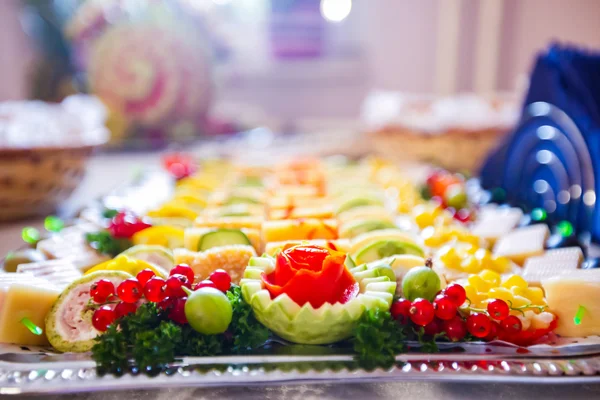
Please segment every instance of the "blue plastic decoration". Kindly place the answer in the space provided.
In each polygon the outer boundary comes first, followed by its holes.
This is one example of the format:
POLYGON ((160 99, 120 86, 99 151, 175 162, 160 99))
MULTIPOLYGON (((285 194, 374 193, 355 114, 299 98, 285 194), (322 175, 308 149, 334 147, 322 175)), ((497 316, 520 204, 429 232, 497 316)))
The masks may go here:
POLYGON ((547 53, 539 55, 531 76, 530 87, 524 103, 521 119, 516 129, 498 149, 489 156, 481 171, 482 186, 488 189, 501 188, 505 190, 507 202, 515 205, 522 204, 530 208, 540 207, 546 210, 549 221, 555 222, 563 220, 570 222, 577 233, 590 232, 595 243, 600 241, 600 212, 595 193, 599 191, 600 161, 600 55, 560 46, 552 45, 547 53))

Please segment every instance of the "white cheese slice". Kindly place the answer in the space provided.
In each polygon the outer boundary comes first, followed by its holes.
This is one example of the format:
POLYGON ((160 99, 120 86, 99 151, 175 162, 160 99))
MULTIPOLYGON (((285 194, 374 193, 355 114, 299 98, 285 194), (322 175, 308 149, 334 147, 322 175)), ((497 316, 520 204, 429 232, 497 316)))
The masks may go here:
POLYGON ((578 247, 570 247, 566 248, 556 249, 546 251, 543 255, 529 258, 525 261, 522 276, 530 285, 536 286, 540 286, 542 280, 568 273, 579 268, 583 260, 583 251, 578 247))
POLYGON ((475 235, 485 239, 492 243, 501 237, 507 234, 517 226, 523 215, 522 211, 518 208, 507 208, 492 206, 488 206, 480 210, 476 220, 471 228, 471 232, 475 235))
POLYGON ((63 260, 49 260, 33 263, 20 264, 17 268, 17 273, 29 273, 37 277, 42 278, 47 280, 59 288, 63 289, 75 280, 82 276, 81 271, 71 261, 62 259, 63 260))
POLYGON ((549 237, 550 233, 548 226, 544 224, 535 225, 524 227, 514 230, 503 236, 496 242, 493 252, 495 256, 501 256, 509 258, 519 265, 523 265, 526 259, 535 256, 543 254, 546 239, 549 237))

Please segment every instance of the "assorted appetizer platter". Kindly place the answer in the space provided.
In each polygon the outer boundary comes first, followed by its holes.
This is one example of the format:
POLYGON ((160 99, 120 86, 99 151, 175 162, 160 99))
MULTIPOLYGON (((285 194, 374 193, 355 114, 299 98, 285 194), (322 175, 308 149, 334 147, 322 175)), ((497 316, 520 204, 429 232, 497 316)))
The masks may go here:
POLYGON ((384 379, 599 380, 600 369, 600 268, 567 221, 549 221, 544 209, 524 210, 502 204, 503 191, 482 191, 476 180, 442 170, 434 170, 420 186, 407 178, 397 166, 380 159, 306 158, 275 165, 241 165, 222 159, 199 161, 188 155, 176 154, 164 158, 164 171, 150 173, 82 212, 70 225, 55 217, 46 218, 46 234, 27 227, 22 236, 29 246, 6 256, 0 278, 0 382, 1 393, 52 392, 188 385, 235 384, 346 379, 363 380, 384 379))

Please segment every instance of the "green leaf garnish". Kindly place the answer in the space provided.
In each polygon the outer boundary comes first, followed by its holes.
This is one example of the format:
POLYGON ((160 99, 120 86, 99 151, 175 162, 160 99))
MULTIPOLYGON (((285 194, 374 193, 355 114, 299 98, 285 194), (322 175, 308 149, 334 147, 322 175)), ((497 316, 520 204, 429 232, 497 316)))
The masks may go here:
POLYGON ((88 233, 84 236, 88 244, 99 252, 114 257, 131 247, 133 245, 131 241, 127 239, 119 239, 115 238, 107 231, 98 231, 100 232, 88 233))
POLYGON ((19 322, 23 325, 33 334, 38 336, 42 334, 43 330, 28 318, 24 316, 19 322))

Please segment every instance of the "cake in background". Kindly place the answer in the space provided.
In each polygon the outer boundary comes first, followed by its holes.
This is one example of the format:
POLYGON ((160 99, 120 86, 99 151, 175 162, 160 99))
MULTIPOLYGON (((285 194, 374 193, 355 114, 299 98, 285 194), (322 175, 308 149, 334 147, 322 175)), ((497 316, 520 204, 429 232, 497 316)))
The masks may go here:
POLYGON ((520 103, 516 95, 502 94, 486 97, 468 93, 445 97, 406 94, 395 92, 374 92, 367 97, 363 106, 362 117, 368 127, 367 131, 374 151, 396 161, 427 162, 439 165, 447 169, 472 171, 477 169, 485 157, 506 133, 514 127, 518 119, 520 103))

